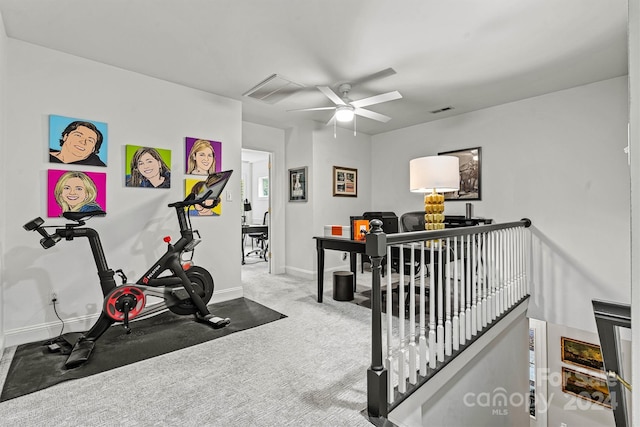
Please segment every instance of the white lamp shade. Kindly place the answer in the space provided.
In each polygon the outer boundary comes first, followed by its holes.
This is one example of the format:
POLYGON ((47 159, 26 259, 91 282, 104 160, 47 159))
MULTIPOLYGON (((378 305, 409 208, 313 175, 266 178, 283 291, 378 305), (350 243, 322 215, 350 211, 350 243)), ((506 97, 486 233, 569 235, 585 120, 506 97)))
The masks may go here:
POLYGON ((428 156, 410 160, 410 191, 423 193, 435 191, 438 192, 446 192, 459 190, 460 177, 459 174, 459 158, 454 156, 428 156))

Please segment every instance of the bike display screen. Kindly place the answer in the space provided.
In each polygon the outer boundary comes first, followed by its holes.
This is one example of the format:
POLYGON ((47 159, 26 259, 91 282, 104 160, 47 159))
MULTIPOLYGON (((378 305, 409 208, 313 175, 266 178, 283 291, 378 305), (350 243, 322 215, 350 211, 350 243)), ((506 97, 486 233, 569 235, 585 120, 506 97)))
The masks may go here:
POLYGON ((198 182, 192 187, 191 192, 195 197, 195 199, 200 198, 210 191, 212 193, 206 198, 209 200, 214 200, 220 197, 234 170, 228 170, 226 171, 216 172, 211 174, 203 181, 198 182))

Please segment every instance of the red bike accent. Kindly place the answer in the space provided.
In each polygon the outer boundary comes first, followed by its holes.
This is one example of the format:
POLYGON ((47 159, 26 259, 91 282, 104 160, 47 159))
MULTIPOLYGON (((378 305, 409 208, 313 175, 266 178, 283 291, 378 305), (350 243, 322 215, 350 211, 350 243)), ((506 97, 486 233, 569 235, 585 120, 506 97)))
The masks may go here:
POLYGON ((166 243, 170 243, 171 241, 171 237, 169 236, 165 236, 163 239, 164 242, 166 243))
POLYGON ((117 288, 109 295, 107 297, 104 304, 105 312, 109 318, 115 321, 124 321, 124 313, 119 305, 121 305, 121 299, 124 297, 133 297, 136 303, 130 308, 128 316, 129 320, 134 319, 145 308, 146 298, 142 290, 134 286, 123 286, 118 288, 117 288))

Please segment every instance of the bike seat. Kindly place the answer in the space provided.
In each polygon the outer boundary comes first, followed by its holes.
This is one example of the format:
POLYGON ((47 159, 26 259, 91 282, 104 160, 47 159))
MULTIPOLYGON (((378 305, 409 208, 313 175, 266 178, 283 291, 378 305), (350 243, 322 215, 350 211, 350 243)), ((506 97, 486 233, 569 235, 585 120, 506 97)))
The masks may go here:
POLYGON ((106 215, 106 212, 102 210, 91 210, 93 211, 81 212, 73 212, 67 211, 62 214, 64 218, 74 221, 79 222, 85 219, 88 219, 95 216, 102 216, 106 215))

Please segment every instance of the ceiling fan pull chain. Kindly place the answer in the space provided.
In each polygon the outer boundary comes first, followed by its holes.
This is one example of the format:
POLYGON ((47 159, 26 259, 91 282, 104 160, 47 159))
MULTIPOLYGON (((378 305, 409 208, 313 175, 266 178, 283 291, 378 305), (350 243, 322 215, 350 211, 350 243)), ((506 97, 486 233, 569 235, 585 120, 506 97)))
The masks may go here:
POLYGON ((354 127, 354 136, 356 136, 356 124, 357 120, 355 114, 354 117, 354 121, 353 119, 354 127))
POLYGON ((338 138, 337 137, 336 134, 336 129, 337 123, 336 125, 337 120, 334 120, 334 139, 338 138))

